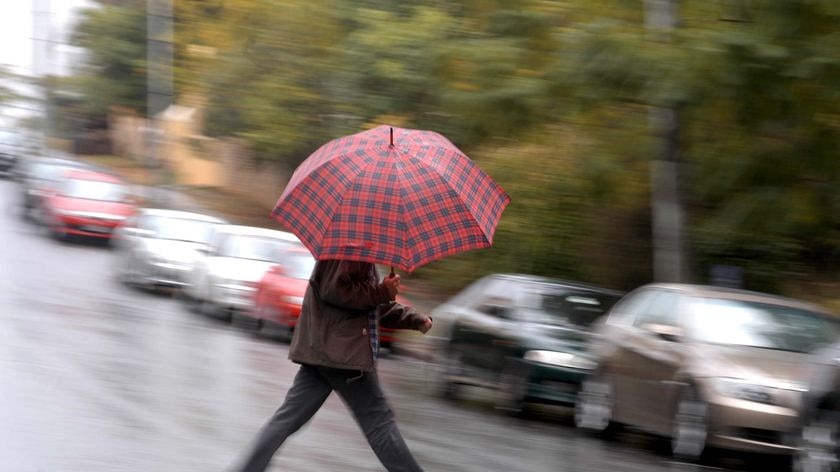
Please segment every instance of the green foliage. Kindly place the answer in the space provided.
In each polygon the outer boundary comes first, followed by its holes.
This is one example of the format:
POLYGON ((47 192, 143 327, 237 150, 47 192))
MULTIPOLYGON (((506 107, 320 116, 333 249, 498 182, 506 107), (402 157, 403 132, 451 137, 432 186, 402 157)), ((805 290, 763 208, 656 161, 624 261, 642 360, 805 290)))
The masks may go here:
MULTIPOLYGON (((681 123, 679 144, 690 256, 697 281, 704 281, 711 265, 725 263, 745 268, 748 287, 780 290, 785 279, 835 271, 840 264, 840 141, 840 71, 840 36, 837 32, 840 8, 835 0, 729 0, 722 2, 680 2, 679 24, 667 40, 645 26, 644 2, 598 0, 557 2, 535 0, 387 1, 381 0, 329 1, 177 0, 178 93, 204 97, 208 134, 244 136, 261 157, 291 169, 325 141, 382 122, 439 131, 449 137, 501 183, 513 199, 498 228, 494 248, 435 262, 416 276, 444 280, 451 288, 490 271, 523 272, 577 279, 627 289, 651 279, 649 162, 660 143, 648 116, 652 106, 677 109, 681 123)), ((90 49, 90 68, 81 80, 86 106, 103 113, 109 105, 122 104, 142 110, 144 94, 145 22, 135 2, 116 2, 124 5, 88 11, 78 29, 76 43, 90 49)))
POLYGON ((132 1, 110 2, 99 0, 99 5, 84 10, 72 38, 73 44, 87 50, 87 61, 78 78, 79 91, 85 96, 84 105, 86 110, 90 115, 102 117, 106 116, 111 106, 118 106, 130 108, 144 115, 146 104, 146 22, 145 1, 132 1))

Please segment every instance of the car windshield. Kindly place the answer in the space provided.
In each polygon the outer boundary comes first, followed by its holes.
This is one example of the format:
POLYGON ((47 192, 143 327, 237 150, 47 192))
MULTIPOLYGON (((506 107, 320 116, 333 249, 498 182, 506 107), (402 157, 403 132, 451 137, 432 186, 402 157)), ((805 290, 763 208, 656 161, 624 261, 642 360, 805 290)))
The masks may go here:
POLYGON ((707 343, 754 347, 808 353, 826 343, 836 340, 840 333, 838 322, 828 319, 823 314, 793 307, 756 302, 708 298, 695 298, 688 301, 687 334, 694 339, 707 343))
POLYGON ((308 279, 311 275, 315 265, 315 260, 309 253, 301 252, 286 252, 281 259, 281 264, 284 270, 284 274, 291 278, 300 279, 308 279))
POLYGON ((238 236, 229 238, 220 250, 220 256, 272 262, 280 262, 280 248, 289 243, 274 238, 255 236, 238 236))
POLYGON ((71 168, 67 165, 48 162, 40 162, 34 164, 29 174, 32 177, 36 179, 49 180, 53 181, 58 180, 62 173, 71 168))
POLYGON ((115 202, 124 201, 128 195, 125 186, 117 183, 90 180, 72 179, 66 181, 63 187, 62 195, 67 197, 83 199, 115 202))
POLYGON ((602 315, 616 302, 617 298, 589 292, 565 292, 563 293, 528 293, 524 298, 524 302, 520 309, 521 316, 527 321, 535 323, 556 325, 579 329, 586 328, 602 315))
POLYGON ((167 217, 159 216, 150 218, 149 217, 147 229, 152 232, 153 237, 160 239, 205 243, 209 243, 215 223, 207 221, 185 218, 167 217))

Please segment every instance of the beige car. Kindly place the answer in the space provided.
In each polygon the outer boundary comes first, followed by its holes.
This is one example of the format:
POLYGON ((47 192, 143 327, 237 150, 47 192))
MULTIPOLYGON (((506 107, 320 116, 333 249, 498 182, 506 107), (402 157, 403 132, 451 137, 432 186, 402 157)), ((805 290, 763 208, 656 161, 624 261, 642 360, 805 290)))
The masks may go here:
POLYGON ((602 434, 610 433, 618 425, 629 425, 669 438, 673 454, 684 459, 699 459, 708 446, 759 453, 788 454, 793 453, 798 419, 802 409, 807 375, 803 368, 813 350, 837 339, 840 332, 836 321, 820 308, 800 301, 759 293, 715 287, 679 284, 650 284, 642 287, 625 296, 595 327, 592 348, 598 367, 584 383, 575 408, 575 422, 578 427, 602 434))

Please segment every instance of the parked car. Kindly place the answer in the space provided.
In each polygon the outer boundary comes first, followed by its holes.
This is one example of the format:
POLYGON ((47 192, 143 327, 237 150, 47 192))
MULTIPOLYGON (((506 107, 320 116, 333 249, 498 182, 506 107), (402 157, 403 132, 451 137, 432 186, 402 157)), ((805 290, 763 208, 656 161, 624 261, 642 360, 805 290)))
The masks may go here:
POLYGON ((66 171, 73 169, 93 169, 89 165, 81 161, 67 158, 43 157, 23 159, 16 166, 15 171, 17 175, 17 179, 20 183, 21 195, 21 216, 25 219, 31 219, 38 220, 41 212, 44 197, 48 191, 55 190, 66 171))
POLYGON ((607 434, 623 423, 668 438, 674 456, 694 460, 701 458, 707 446, 757 453, 789 454, 795 449, 792 439, 807 386, 803 381, 803 368, 813 351, 838 338, 838 323, 821 308, 801 301, 756 292, 687 284, 650 284, 637 289, 623 298, 597 326, 592 349, 598 366, 585 382, 576 405, 575 423, 580 427, 598 433, 607 434))
POLYGON ((254 300, 254 309, 248 314, 256 320, 258 331, 279 335, 289 341, 300 314, 303 298, 316 261, 305 247, 293 245, 280 250, 278 264, 269 268, 257 284, 254 300))
POLYGON ((594 365, 584 350, 588 330, 591 323, 606 312, 621 296, 621 292, 577 283, 526 275, 494 274, 480 279, 445 303, 434 309, 431 314, 435 320, 452 320, 441 377, 443 394, 456 397, 462 384, 492 388, 497 392, 497 408, 516 414, 525 413, 530 403, 574 404, 581 381, 594 365))
POLYGON ((185 296, 195 307, 198 311, 230 320, 235 312, 246 312, 252 310, 257 284, 269 268, 280 262, 282 248, 288 246, 304 247, 297 237, 287 232, 255 227, 235 225, 226 225, 215 228, 208 251, 205 256, 198 259, 192 268, 183 292, 185 296))
POLYGON ((19 160, 19 155, 22 151, 21 141, 17 134, 6 130, 0 130, 0 175, 8 176, 13 174, 14 168, 19 160))
POLYGON ((797 449, 794 455, 793 468, 794 472, 840 472, 840 341, 817 352, 806 367, 808 371, 808 382, 796 445, 797 449))
POLYGON ((114 234, 113 245, 116 255, 115 269, 117 277, 126 284, 152 288, 159 287, 182 288, 187 282, 187 275, 195 263, 208 249, 214 227, 228 223, 220 218, 197 213, 163 209, 144 208, 139 210, 137 214, 129 218, 114 234))
POLYGON ((39 216, 39 222, 49 229, 50 233, 59 240, 67 240, 71 235, 95 238, 110 239, 116 229, 130 216, 136 212, 136 201, 132 196, 128 185, 117 176, 96 171, 76 169, 66 171, 62 174, 63 178, 52 188, 45 191, 39 216))

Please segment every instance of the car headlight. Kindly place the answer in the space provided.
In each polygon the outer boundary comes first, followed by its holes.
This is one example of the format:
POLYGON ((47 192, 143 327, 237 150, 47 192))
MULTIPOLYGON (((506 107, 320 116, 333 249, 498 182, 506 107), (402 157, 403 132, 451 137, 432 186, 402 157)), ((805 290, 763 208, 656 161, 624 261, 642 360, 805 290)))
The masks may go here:
POLYGON ((727 397, 765 404, 774 404, 773 393, 773 388, 753 382, 745 380, 733 378, 716 378, 712 380, 713 388, 720 394, 727 397))
POLYGON ((543 350, 532 350, 525 353, 524 360, 550 365, 579 369, 590 370, 595 368, 595 362, 589 359, 569 353, 543 350))
POLYGON ((63 216, 67 216, 76 215, 77 213, 76 211, 68 210, 60 208, 56 208, 52 210, 56 215, 63 216))
POLYGON ((295 296, 283 296, 282 299, 283 302, 293 305, 302 305, 303 301, 303 297, 295 296))
POLYGON ((237 279, 222 279, 219 283, 219 285, 225 288, 229 289, 245 291, 252 291, 256 289, 257 282, 241 280, 237 279))

